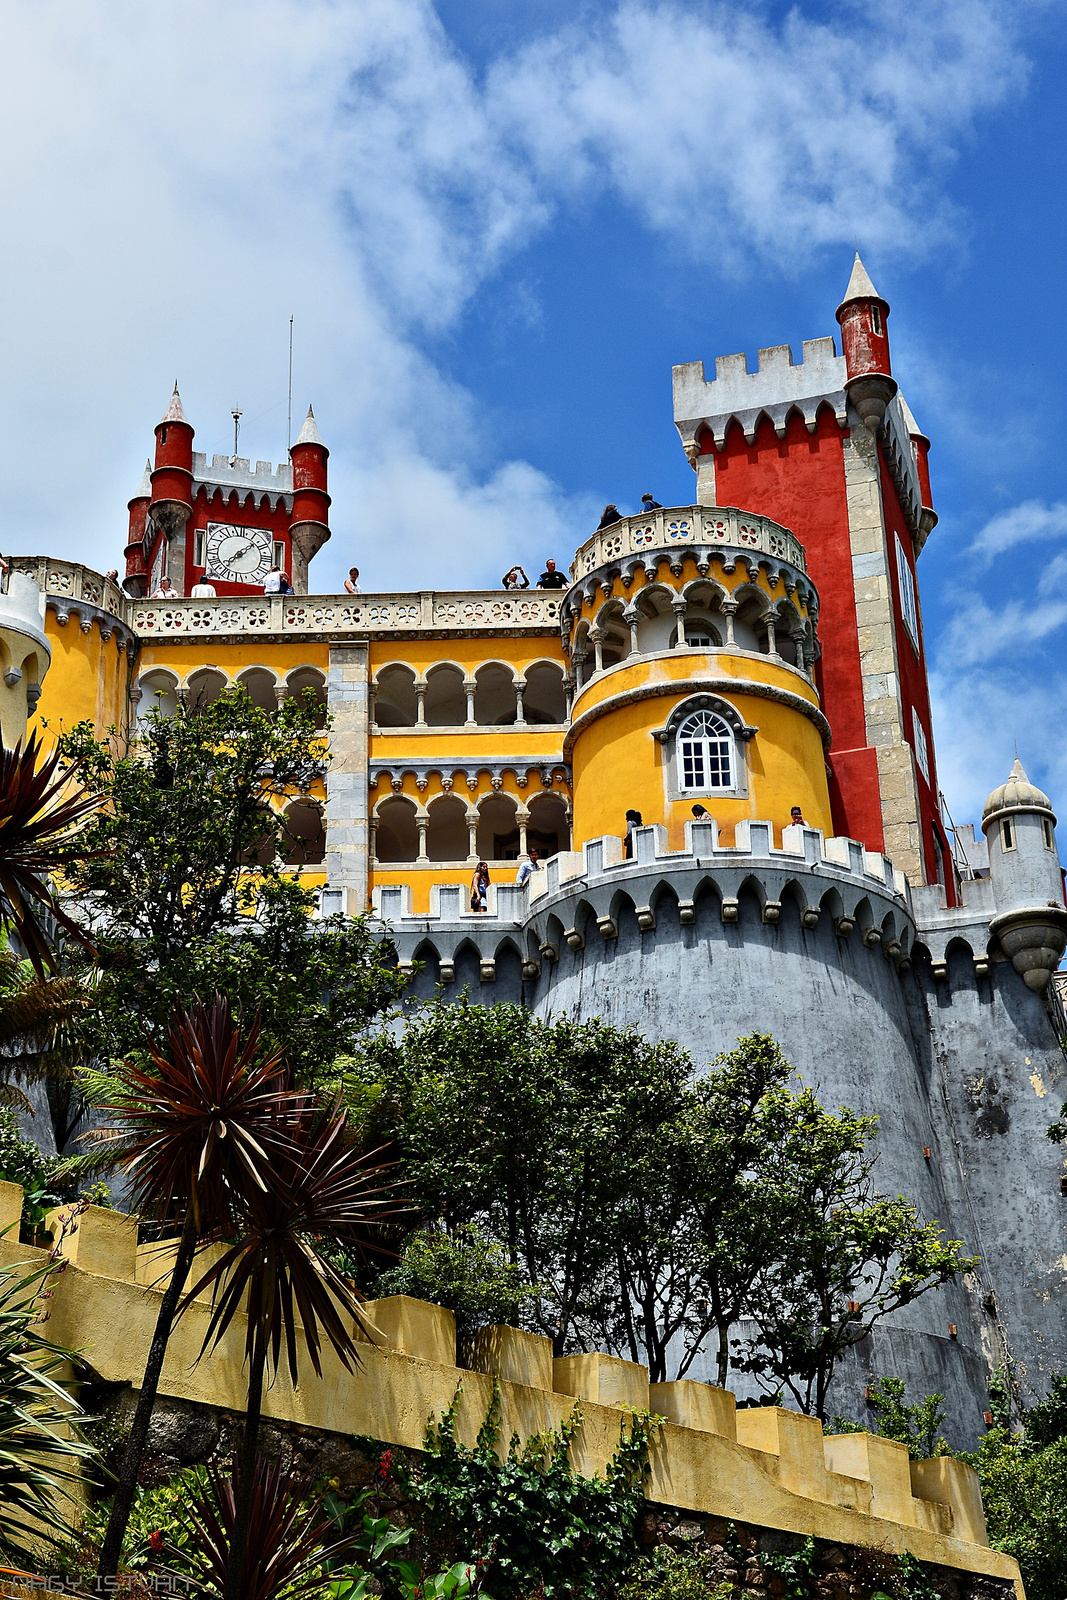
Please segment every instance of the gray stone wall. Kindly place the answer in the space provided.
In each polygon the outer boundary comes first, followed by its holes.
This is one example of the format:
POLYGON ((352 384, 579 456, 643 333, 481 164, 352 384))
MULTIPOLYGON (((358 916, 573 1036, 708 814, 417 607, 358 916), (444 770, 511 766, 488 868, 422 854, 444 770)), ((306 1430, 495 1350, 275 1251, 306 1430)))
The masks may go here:
MULTIPOLYGON (((701 1067, 752 1029, 771 1033, 824 1104, 878 1116, 876 1181, 883 1192, 904 1194, 982 1259, 973 1277, 924 1296, 883 1325, 841 1367, 831 1409, 863 1418, 868 1377, 901 1376, 914 1400, 937 1390, 946 1396, 947 1435, 956 1446, 971 1445, 982 1431, 989 1374, 1007 1358, 1014 1362, 1026 1400, 1042 1396, 1053 1373, 1067 1370, 1067 1198, 1060 1193, 1061 1154, 1044 1136, 1067 1094, 1067 1066, 1043 1004, 989 940, 992 885, 975 885, 975 905, 946 913, 933 905, 934 890, 919 891, 913 924, 909 899, 872 874, 876 859, 852 855, 839 867, 837 841, 799 861, 762 844, 745 863, 738 852, 660 854, 641 836, 638 862, 604 862, 606 843, 587 844, 581 878, 559 884, 557 872, 528 911, 490 918, 398 918, 392 929, 403 958, 426 961, 415 991, 426 998, 435 990, 443 954, 453 963, 454 977, 440 992, 455 996, 467 986, 484 1002, 521 1000, 542 1017, 593 1016, 682 1043, 701 1067)), ((730 1381, 740 1395, 754 1392, 743 1379, 730 1381)), ((690 1375, 711 1378, 712 1359, 690 1375)))

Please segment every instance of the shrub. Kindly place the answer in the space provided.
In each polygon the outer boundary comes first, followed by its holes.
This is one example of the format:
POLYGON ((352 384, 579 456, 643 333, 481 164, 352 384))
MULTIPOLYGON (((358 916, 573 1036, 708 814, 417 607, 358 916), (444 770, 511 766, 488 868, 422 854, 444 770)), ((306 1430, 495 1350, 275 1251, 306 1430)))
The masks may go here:
POLYGON ((510 1262, 501 1246, 490 1241, 475 1225, 461 1225, 451 1233, 427 1229, 412 1236, 404 1247, 399 1265, 380 1276, 378 1293, 408 1295, 447 1307, 455 1313, 458 1335, 468 1335, 479 1327, 495 1324, 519 1325, 524 1308, 538 1296, 536 1287, 526 1282, 519 1268, 510 1262))
POLYGON ((55 1174, 60 1158, 45 1155, 21 1133, 15 1115, 9 1110, 0 1110, 0 1180, 21 1185, 24 1191, 22 1222, 23 1229, 31 1232, 42 1225, 47 1211, 62 1202, 55 1174))

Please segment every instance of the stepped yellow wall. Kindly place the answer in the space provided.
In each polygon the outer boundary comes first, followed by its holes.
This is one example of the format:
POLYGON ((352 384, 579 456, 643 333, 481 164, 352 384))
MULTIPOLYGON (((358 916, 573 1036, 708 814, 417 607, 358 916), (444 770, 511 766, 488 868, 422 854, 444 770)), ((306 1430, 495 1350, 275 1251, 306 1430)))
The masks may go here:
MULTIPOLYGON (((462 1383, 457 1435, 471 1445, 488 1410, 496 1376, 501 1400, 501 1450, 515 1432, 521 1441, 561 1424, 579 1399, 583 1424, 571 1451, 572 1464, 582 1475, 602 1474, 618 1443, 623 1407, 650 1409, 667 1420, 653 1444, 647 1497, 668 1506, 839 1542, 911 1554, 922 1560, 1014 1581, 1020 1600, 1024 1594, 1015 1561, 989 1549, 974 1469, 950 1458, 910 1464, 905 1447, 868 1434, 824 1438, 818 1420, 775 1407, 736 1412, 733 1394, 686 1380, 649 1386, 647 1368, 600 1353, 552 1359, 550 1340, 509 1328, 486 1329, 476 1345, 476 1372, 455 1367, 455 1325, 451 1312, 402 1296, 367 1307, 377 1337, 351 1374, 326 1350, 320 1381, 304 1356, 301 1383, 294 1389, 284 1368, 264 1394, 264 1414, 281 1421, 420 1449, 427 1419, 446 1410, 462 1383)), ((59 1247, 67 1268, 52 1280, 46 1332, 55 1341, 78 1350, 83 1363, 101 1381, 139 1386, 167 1269, 167 1250, 136 1244, 136 1220, 91 1206, 69 1224, 59 1247)), ((210 1311, 208 1299, 194 1305, 173 1332, 162 1374, 160 1395, 240 1411, 245 1401, 244 1324, 238 1315, 216 1353, 197 1361, 210 1311)), ((23 1198, 18 1185, 0 1184, 0 1228, 18 1222, 23 1198)), ((45 1260, 48 1253, 13 1243, 0 1238, 0 1264, 45 1260)))

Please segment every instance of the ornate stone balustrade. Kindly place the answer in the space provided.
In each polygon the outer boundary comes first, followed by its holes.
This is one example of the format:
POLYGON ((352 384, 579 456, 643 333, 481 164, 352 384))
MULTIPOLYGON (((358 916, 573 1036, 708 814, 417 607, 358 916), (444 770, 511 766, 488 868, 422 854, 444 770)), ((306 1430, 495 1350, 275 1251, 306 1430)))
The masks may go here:
POLYGON ((12 562, 14 570, 33 576, 62 622, 69 608, 84 613, 89 606, 111 614, 140 638, 187 637, 333 635, 378 633, 396 634, 441 628, 465 632, 554 632, 558 628, 561 598, 558 592, 522 591, 409 592, 360 596, 252 596, 158 600, 128 598, 115 583, 79 564, 43 557, 18 557, 12 562))
POLYGON ((54 603, 58 612, 63 600, 86 603, 109 613, 121 621, 127 622, 128 599, 117 584, 81 564, 45 557, 13 557, 12 570, 30 575, 38 585, 49 603, 54 603))
POLYGON ((558 625, 559 595, 533 594, 415 592, 364 596, 271 596, 163 601, 137 600, 130 605, 134 630, 141 639, 156 637, 338 635, 377 633, 398 634, 441 628, 475 632, 502 631, 512 634, 530 630, 551 631, 558 625))
POLYGON ((729 507, 698 505, 689 507, 661 509, 649 514, 628 517, 598 532, 579 549, 569 572, 575 583, 598 568, 651 549, 728 547, 757 552, 787 563, 806 574, 806 560, 803 546, 790 531, 768 518, 729 507))

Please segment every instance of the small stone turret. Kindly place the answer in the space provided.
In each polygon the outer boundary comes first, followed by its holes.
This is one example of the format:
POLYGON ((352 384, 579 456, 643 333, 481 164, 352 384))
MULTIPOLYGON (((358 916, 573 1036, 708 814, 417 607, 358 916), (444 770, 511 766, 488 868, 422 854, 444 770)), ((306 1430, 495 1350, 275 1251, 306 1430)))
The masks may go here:
POLYGON ((295 593, 308 593, 308 568, 310 561, 331 535, 328 523, 328 510, 331 502, 327 489, 327 462, 329 453, 320 436, 311 406, 300 434, 291 449, 293 480, 293 513, 290 531, 292 546, 292 576, 295 593))
POLYGON ((168 545, 167 571, 178 594, 185 594, 185 529, 192 512, 192 493, 193 471, 192 449, 194 430, 185 416, 176 382, 165 415, 156 427, 155 465, 151 475, 152 495, 150 514, 156 528, 162 530, 168 545))
POLYGON ((1046 988, 1067 947, 1067 908, 1064 903, 1062 874, 1055 837, 1056 820, 1049 798, 1029 781, 1017 756, 1007 781, 992 792, 984 807, 982 825, 986 837, 997 913, 990 925, 1004 952, 1029 988, 1040 993, 1046 988))
POLYGON ((129 517, 128 538, 124 553, 126 562, 126 574, 123 586, 128 594, 136 598, 144 595, 147 587, 148 564, 144 541, 147 520, 152 497, 152 463, 146 460, 145 469, 137 490, 128 503, 129 517))
POLYGON ((892 376, 887 326, 890 305, 878 294, 857 252, 846 295, 835 313, 842 330, 842 342, 847 371, 846 391, 848 398, 869 431, 876 432, 882 423, 887 406, 897 392, 897 385, 892 376))

